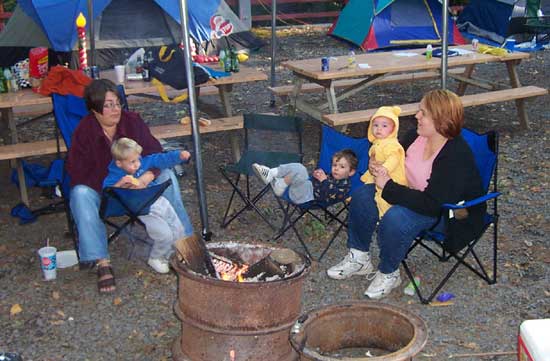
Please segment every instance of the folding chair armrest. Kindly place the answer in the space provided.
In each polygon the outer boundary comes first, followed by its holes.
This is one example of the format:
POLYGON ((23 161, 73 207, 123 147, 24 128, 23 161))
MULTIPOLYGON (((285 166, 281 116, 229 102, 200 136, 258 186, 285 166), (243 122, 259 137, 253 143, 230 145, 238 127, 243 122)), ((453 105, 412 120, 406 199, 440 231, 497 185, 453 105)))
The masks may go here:
POLYGON ((454 209, 452 210, 459 209, 468 208, 488 201, 489 200, 496 198, 502 194, 499 192, 493 192, 469 201, 465 202, 461 204, 452 204, 446 203, 442 205, 443 210, 444 209, 454 209))

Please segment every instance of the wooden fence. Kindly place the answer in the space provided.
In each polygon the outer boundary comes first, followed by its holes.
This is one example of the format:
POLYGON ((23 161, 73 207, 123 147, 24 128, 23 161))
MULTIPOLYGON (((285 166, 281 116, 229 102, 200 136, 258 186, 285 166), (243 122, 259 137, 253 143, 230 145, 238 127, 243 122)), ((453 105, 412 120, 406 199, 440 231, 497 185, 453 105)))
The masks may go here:
MULTIPOLYGON (((330 0, 276 0, 277 8, 277 17, 278 21, 293 21, 293 23, 314 23, 321 19, 325 19, 325 22, 331 22, 336 19, 340 12, 336 3, 342 1, 330 0), (330 10, 323 10, 323 8, 329 8, 330 10)), ((255 25, 271 20, 271 0, 249 0, 252 10, 252 24, 255 25)), ((238 10, 240 0, 226 0, 226 3, 235 10, 238 10)), ((236 11, 237 15, 240 12, 236 11)))

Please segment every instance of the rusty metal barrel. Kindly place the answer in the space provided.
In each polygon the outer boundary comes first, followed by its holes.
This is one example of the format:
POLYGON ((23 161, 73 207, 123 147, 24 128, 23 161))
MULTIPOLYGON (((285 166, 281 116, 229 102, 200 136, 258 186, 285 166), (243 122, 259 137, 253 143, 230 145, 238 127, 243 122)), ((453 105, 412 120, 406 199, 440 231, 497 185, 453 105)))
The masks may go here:
MULTIPOLYGON (((182 333, 173 343, 172 352, 174 361, 197 361, 230 360, 230 351, 234 354, 236 360, 294 361, 299 358, 288 341, 290 330, 301 313, 301 301, 304 277, 309 273, 310 265, 309 260, 300 255, 300 264, 294 265, 295 269, 288 277, 279 280, 256 282, 230 282, 216 279, 195 273, 173 257, 171 262, 178 275, 178 298, 174 307, 177 316, 181 321, 182 333)), ((231 247, 239 253, 245 254, 245 259, 257 261, 267 256, 275 249, 284 249, 269 245, 249 244, 230 242, 208 243, 208 249, 212 251, 226 247, 231 247)))
POLYGON ((334 353, 347 349, 369 349, 382 351, 372 357, 366 357, 364 353, 359 357, 346 357, 345 360, 394 361, 401 361, 410 360, 423 349, 427 341, 427 326, 421 318, 401 308, 383 303, 368 301, 363 301, 319 308, 307 314, 293 327, 290 342, 300 356, 301 361, 340 361, 342 357, 331 357, 334 353))

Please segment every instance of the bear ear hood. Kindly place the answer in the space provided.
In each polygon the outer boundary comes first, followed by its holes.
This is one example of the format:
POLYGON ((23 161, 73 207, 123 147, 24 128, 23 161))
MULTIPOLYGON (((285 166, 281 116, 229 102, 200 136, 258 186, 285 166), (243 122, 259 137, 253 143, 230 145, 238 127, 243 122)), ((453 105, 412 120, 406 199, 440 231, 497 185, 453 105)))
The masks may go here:
POLYGON ((401 113, 401 108, 397 106, 382 106, 377 110, 375 114, 371 117, 368 130, 368 139, 372 144, 376 139, 372 132, 372 128, 373 120, 378 117, 382 116, 391 119, 394 123, 394 127, 392 133, 387 138, 397 138, 399 127, 399 116, 401 113))

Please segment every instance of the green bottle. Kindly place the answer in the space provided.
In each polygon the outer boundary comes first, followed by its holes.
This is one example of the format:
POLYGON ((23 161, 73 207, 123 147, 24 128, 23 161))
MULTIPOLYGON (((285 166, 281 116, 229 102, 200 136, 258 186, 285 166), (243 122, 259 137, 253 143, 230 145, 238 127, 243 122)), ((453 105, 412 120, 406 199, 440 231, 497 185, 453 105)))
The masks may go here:
POLYGON ((0 93, 7 93, 8 91, 7 81, 6 80, 4 76, 4 72, 3 68, 0 68, 0 93))

